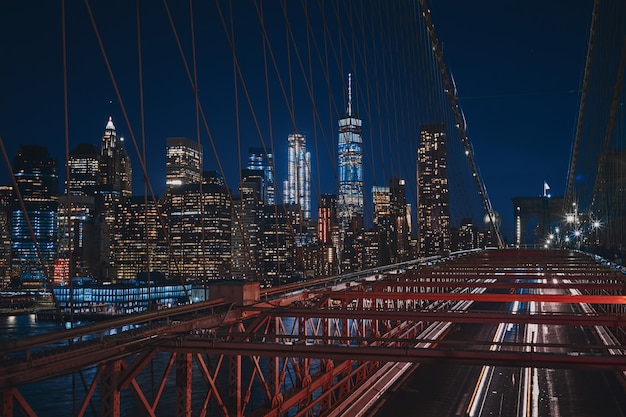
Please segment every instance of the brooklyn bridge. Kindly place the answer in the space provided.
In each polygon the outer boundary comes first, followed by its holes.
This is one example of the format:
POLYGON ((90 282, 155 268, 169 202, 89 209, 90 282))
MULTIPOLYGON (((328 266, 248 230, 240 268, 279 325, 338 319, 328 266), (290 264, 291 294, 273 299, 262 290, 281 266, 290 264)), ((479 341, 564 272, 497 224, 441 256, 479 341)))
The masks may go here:
MULTIPOLYGON (((626 415, 626 195, 626 123, 624 77, 626 70, 626 6, 617 1, 590 0, 582 56, 571 140, 556 158, 568 158, 560 197, 545 181, 540 195, 495 196, 478 163, 482 160, 460 90, 435 25, 447 13, 424 1, 260 1, 175 4, 113 3, 107 6, 87 0, 82 5, 60 2, 56 22, 62 54, 60 114, 65 122, 54 135, 66 140, 18 146, 8 122, 0 126, 0 142, 10 184, 0 189, 1 280, 4 293, 46 295, 52 304, 44 326, 44 315, 8 316, 0 343, 1 417, 63 415, 92 416, 487 416, 626 415), (99 74, 110 95, 100 149, 84 143, 71 149, 70 138, 84 134, 82 123, 97 87, 87 88, 99 74), (56 172, 55 152, 64 147, 65 172, 56 172), (513 207, 507 215, 496 210, 502 197, 513 207), (176 294, 159 300, 159 287, 176 294), (163 176, 153 167, 155 160, 167 169, 163 176), (56 192, 58 178, 64 179, 65 192, 56 192), (111 32, 111 17, 120 18, 111 32)), ((524 152, 512 151, 495 159, 524 159, 524 152)), ((542 168, 526 163, 527 177, 542 168)))

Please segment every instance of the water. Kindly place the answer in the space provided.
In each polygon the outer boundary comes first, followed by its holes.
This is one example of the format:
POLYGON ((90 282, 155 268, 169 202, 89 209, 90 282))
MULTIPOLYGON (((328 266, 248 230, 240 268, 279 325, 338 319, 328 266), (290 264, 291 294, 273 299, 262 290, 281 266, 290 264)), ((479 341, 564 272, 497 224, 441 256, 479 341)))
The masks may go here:
MULTIPOLYGON (((18 387, 20 392, 39 416, 74 416, 80 408, 86 392, 97 371, 96 366, 76 373, 18 387)), ((34 315, 0 316, 0 342, 9 340, 62 330, 63 325, 53 322, 37 320, 34 315)), ((169 353, 159 353, 153 360, 135 379, 150 402, 157 391, 170 357, 169 353)), ((156 411, 158 416, 175 416, 175 365, 170 371, 163 394, 156 411)), ((209 389, 195 361, 192 366, 193 384, 192 407, 194 415, 198 415, 203 404, 205 395, 209 389)), ((125 389, 121 395, 121 416, 139 416, 144 415, 131 389, 125 389)), ((216 383, 222 396, 228 396, 228 359, 224 358, 216 383)), ((249 409, 261 406, 266 401, 263 391, 258 384, 253 392, 249 409)), ((86 411, 87 416, 100 415, 100 385, 94 392, 93 403, 86 411)), ((243 357, 242 381, 245 388, 254 368, 248 357, 243 357)), ((288 373, 285 383, 287 389, 295 380, 292 365, 287 364, 288 373)), ((207 411, 209 415, 220 412, 212 399, 207 411)), ((266 377, 267 358, 261 358, 260 365, 266 377)), ((210 356, 211 366, 216 367, 217 356, 210 356)), ((315 360, 311 369, 315 371, 320 363, 315 360)), ((222 399, 228 404, 228 398, 222 399)), ((130 364, 130 358, 125 361, 130 364)))

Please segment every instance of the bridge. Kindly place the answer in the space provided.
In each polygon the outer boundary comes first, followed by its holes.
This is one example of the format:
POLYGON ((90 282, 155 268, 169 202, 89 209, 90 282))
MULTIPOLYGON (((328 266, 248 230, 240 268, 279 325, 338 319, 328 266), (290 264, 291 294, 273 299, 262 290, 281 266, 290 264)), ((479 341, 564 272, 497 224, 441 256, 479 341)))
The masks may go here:
POLYGON ((382 393, 407 372, 410 364, 440 361, 515 367, 626 370, 625 273, 592 256, 572 250, 509 250, 476 251, 416 262, 392 270, 367 272, 348 278, 335 277, 294 285, 289 289, 260 291, 257 283, 219 284, 212 288, 214 300, 126 317, 55 333, 6 342, 1 345, 0 389, 3 393, 3 415, 11 416, 14 409, 30 416, 38 415, 19 388, 36 382, 75 374, 78 380, 76 415, 89 415, 93 406, 103 415, 121 416, 123 401, 134 401, 123 393, 131 391, 141 414, 158 415, 169 407, 178 416, 196 415, 201 400, 200 416, 211 410, 219 415, 324 415, 343 405, 352 392, 376 381, 385 381, 378 390, 367 389, 361 398, 382 393), (454 325, 460 323, 516 325, 519 338, 514 343, 500 338, 466 341, 447 337, 454 325), (536 337, 560 326, 591 329, 597 338, 588 345, 540 340, 536 337), (175 386, 174 404, 165 405, 164 392, 175 386), (476 303, 492 303, 500 307, 495 310, 475 309, 476 303), (577 307, 561 310, 559 304, 577 307), (158 375, 150 384, 148 375, 158 375))
MULTIPOLYGON (((212 8, 163 4, 162 17, 183 70, 157 76, 156 90, 167 91, 165 79, 187 94, 187 109, 197 134, 196 152, 209 143, 216 172, 204 176, 200 151, 197 184, 180 192, 167 188, 159 199, 149 166, 153 148, 144 131, 144 68, 171 68, 159 45, 155 62, 142 52, 142 23, 155 24, 154 10, 137 2, 118 15, 136 14, 138 79, 131 83, 115 64, 125 50, 116 37, 99 26, 112 12, 86 2, 80 13, 62 1, 66 158, 70 158, 68 118, 86 109, 68 110, 66 16, 81 16, 93 32, 118 111, 141 174, 144 195, 138 201, 130 199, 130 158, 98 160, 114 179, 125 186, 98 189, 102 205, 88 224, 80 221, 90 213, 71 210, 85 199, 73 199, 70 189, 49 201, 66 200, 66 213, 54 212, 69 236, 90 228, 112 231, 92 241, 105 242, 102 258, 90 265, 89 248, 37 233, 40 194, 25 195, 24 168, 8 160, 9 141, 0 136, 0 145, 12 181, 13 217, 26 233, 10 248, 13 279, 51 291, 60 283, 72 290, 76 277, 86 270, 104 283, 131 280, 152 270, 207 289, 208 299, 126 315, 91 324, 77 324, 54 300, 63 330, 0 342, 0 417, 62 415, 83 416, 370 416, 390 414, 397 394, 415 376, 435 384, 437 370, 451 364, 473 370, 451 391, 449 409, 438 408, 438 415, 557 415, 559 405, 577 411, 571 393, 592 374, 614 388, 603 400, 614 414, 626 411, 623 388, 626 375, 626 274, 621 259, 626 243, 623 79, 626 71, 625 7, 614 1, 594 1, 578 113, 563 197, 540 196, 515 198, 513 211, 515 242, 507 243, 479 167, 456 85, 435 32, 435 17, 424 0, 390 4, 355 2, 250 2, 247 8, 217 0, 212 8), (274 154, 276 119, 286 120, 290 152, 284 192, 268 179, 280 172, 272 160, 266 176, 243 171, 245 136, 255 137, 265 156, 274 154), (209 66, 218 68, 226 55, 234 92, 224 88, 225 75, 203 80, 197 25, 202 17, 211 34, 209 66), (233 95, 233 111, 222 113, 214 98, 225 91, 233 95), (139 86, 140 100, 129 105, 122 85, 139 86), (303 131, 315 142, 317 182, 303 131), (372 203, 364 203, 364 183, 390 185, 372 187, 372 203), (322 192, 328 182, 338 193, 334 200, 322 192), (23 280, 24 271, 41 272, 39 280, 23 280), (309 218, 318 204, 318 222, 309 218), (254 37, 240 26, 257 28, 254 37), (561 395, 556 380, 569 388, 561 395), (217 45, 215 29, 226 41, 217 45), (299 115, 312 116, 310 127, 299 115), (54 247, 54 265, 47 257, 54 247), (171 220, 186 210, 188 217, 171 220)), ((108 142, 117 132, 110 118, 104 133, 108 142)), ((151 124, 163 128, 170 118, 161 113, 151 124)), ((74 178, 67 163, 67 185, 74 178)))

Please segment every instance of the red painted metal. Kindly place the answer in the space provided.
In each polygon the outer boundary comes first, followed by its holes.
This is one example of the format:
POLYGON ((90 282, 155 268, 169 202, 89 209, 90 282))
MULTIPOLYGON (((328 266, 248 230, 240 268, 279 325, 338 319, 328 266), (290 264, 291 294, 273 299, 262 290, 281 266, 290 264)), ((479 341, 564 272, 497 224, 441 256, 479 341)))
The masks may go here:
POLYGON ((527 294, 507 293, 503 294, 491 293, 476 293, 464 292, 460 293, 408 292, 389 292, 346 291, 337 293, 323 293, 330 296, 334 299, 346 302, 354 300, 389 300, 428 300, 451 301, 469 300, 479 302, 544 302, 578 304, 582 303, 595 304, 609 304, 622 305, 626 304, 626 296, 622 295, 569 295, 547 294, 527 294))
POLYGON ((380 281, 350 279, 341 291, 305 289, 333 287, 341 281, 338 277, 319 279, 259 293, 259 302, 235 306, 227 300, 217 300, 147 316, 133 318, 144 327, 106 337, 106 332, 133 323, 131 318, 0 345, 0 390, 3 394, 3 412, 27 409, 25 415, 35 415, 19 392, 21 385, 95 366, 99 367, 86 387, 78 417, 82 417, 94 403, 93 394, 100 387, 102 415, 119 416, 121 392, 130 389, 147 415, 155 416, 169 382, 176 379, 176 416, 191 416, 191 398, 202 398, 203 405, 198 415, 270 416, 323 414, 374 374, 383 362, 455 361, 474 364, 500 364, 511 366, 582 367, 598 369, 626 369, 626 355, 611 355, 607 347, 546 344, 500 344, 503 350, 491 352, 492 341, 473 341, 471 346, 425 336, 424 330, 438 323, 508 323, 545 325, 608 326, 618 335, 624 335, 626 320, 624 277, 579 253, 564 251, 535 251, 504 250, 481 252, 419 267, 404 273, 376 273, 380 281), (576 304, 587 303, 599 308, 596 314, 504 313, 449 309, 462 300, 508 303, 515 301, 576 304), (140 384, 141 377, 154 366, 156 356, 169 355, 152 392, 140 384), (201 376, 204 384, 192 384, 194 372, 201 376), (563 295, 555 292, 570 289, 581 295, 563 295), (535 294, 517 294, 523 288, 539 292, 535 294), (418 343, 429 348, 415 348, 418 343))

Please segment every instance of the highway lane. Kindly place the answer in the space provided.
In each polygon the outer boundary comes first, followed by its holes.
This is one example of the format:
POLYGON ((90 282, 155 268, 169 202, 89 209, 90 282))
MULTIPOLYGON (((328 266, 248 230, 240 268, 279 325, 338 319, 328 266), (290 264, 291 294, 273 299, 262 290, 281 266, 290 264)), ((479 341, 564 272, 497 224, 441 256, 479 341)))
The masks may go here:
MULTIPOLYGON (((405 378, 403 383, 384 395, 381 400, 369 413, 369 417, 438 416, 464 416, 472 396, 475 384, 479 377, 482 367, 466 365, 444 361, 445 362, 428 362, 417 365, 411 375, 405 378)), ((497 325, 470 324, 455 324, 444 340, 454 341, 491 340, 497 325)), ((481 310, 494 309, 498 307, 491 303, 475 303, 474 309, 481 310)), ((506 308, 502 304, 499 308, 506 308)))
MULTIPOLYGON (((531 415, 540 417, 547 416, 626 416, 626 384, 622 374, 617 371, 602 371, 559 369, 537 369, 535 379, 539 385, 533 400, 533 411, 531 415)), ((587 327, 577 326, 549 326, 541 325, 538 330, 537 337, 537 342, 544 342, 567 343, 579 345, 598 345, 602 344, 596 332, 587 327)), ((552 303, 539 303, 537 307, 542 311, 569 313, 581 313, 584 307, 580 305, 568 305, 552 303)), ((562 290, 550 290, 554 293, 562 290)))
MULTIPOLYGON (((626 416, 626 384, 621 372, 584 370, 507 367, 486 367, 468 366, 450 363, 425 363, 416 366, 412 374, 383 397, 368 415, 377 417, 390 416, 505 416, 517 417, 572 416, 626 416), (474 409, 470 408, 470 402, 479 382, 482 372, 487 384, 482 389, 485 395, 474 409)), ((504 341, 514 341, 517 337, 540 343, 560 343, 582 345, 598 345, 602 344, 594 331, 588 327, 557 325, 532 325, 525 326, 503 326, 504 341)), ((494 340, 497 326, 473 324, 456 324, 445 340, 494 340)), ((578 314, 582 311, 579 305, 534 302, 526 307, 536 310, 578 314)), ((478 303, 473 308, 484 310, 495 308, 493 304, 478 303)))

